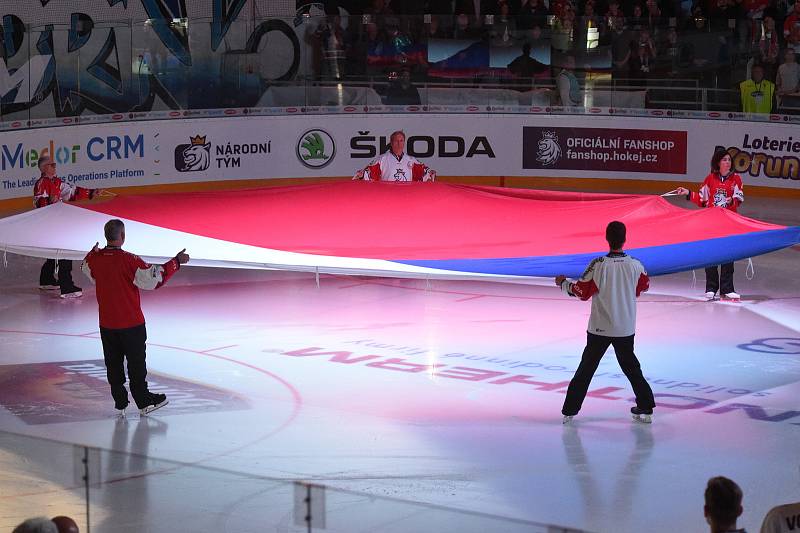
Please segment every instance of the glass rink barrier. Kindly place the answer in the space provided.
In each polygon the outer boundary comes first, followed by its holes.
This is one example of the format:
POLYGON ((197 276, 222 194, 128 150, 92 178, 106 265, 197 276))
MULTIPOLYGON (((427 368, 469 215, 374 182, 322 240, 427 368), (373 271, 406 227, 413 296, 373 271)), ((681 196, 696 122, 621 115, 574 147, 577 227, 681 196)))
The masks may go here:
MULTIPOLYGON (((0 530, 9 531, 24 520, 35 517, 68 516, 74 520, 81 532, 101 532, 186 531, 203 532, 234 531, 243 533, 271 531, 292 532, 326 531, 331 532, 439 532, 451 529, 466 532, 580 533, 574 529, 459 510, 337 489, 317 483, 271 478, 252 473, 213 468, 214 457, 191 463, 175 462, 138 454, 86 446, 0 431, 0 530)), ((152 417, 115 420, 111 445, 145 446, 153 433, 163 432, 165 424, 152 417)))
MULTIPOLYGON (((224 115, 241 113, 282 114, 290 107, 305 113, 359 112, 419 112, 422 105, 440 111, 464 111, 475 105, 488 112, 528 112, 539 107, 550 112, 582 113, 593 107, 741 112, 739 83, 749 78, 753 62, 763 63, 765 79, 775 82, 794 34, 779 41, 774 19, 716 18, 698 13, 661 13, 658 9, 632 17, 611 10, 607 13, 538 10, 534 13, 494 13, 478 17, 464 14, 384 15, 340 12, 326 15, 316 4, 307 5, 291 17, 260 18, 245 10, 224 18, 171 18, 113 21, 104 13, 74 13, 70 18, 26 24, 11 12, 4 19, 4 41, 0 79, 0 128, 6 129, 127 120, 224 115)), ((782 93, 771 112, 792 113, 800 109, 800 92, 782 93)))

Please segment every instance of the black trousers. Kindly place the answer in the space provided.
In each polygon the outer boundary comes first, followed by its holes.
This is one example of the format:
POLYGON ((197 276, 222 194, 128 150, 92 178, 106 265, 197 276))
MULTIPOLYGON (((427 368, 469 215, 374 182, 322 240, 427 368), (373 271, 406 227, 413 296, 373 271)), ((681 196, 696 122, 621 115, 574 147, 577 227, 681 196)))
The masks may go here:
POLYGON ((639 408, 646 409, 651 409, 655 407, 655 403, 652 390, 642 374, 639 362, 634 353, 634 335, 626 337, 608 337, 596 335, 587 332, 587 344, 583 352, 582 359, 576 372, 569 385, 566 398, 562 410, 562 414, 570 416, 578 413, 586 396, 592 378, 597 369, 599 363, 609 346, 613 345, 619 365, 631 384, 636 398, 636 403, 639 408))
POLYGON ((719 291, 721 295, 735 292, 733 279, 734 271, 734 263, 728 263, 720 265, 719 270, 717 266, 709 267, 705 269, 706 281, 706 292, 715 292, 719 291))
POLYGON ((132 396, 136 404, 140 409, 145 407, 150 403, 151 397, 146 379, 147 374, 146 363, 145 344, 147 336, 145 324, 130 328, 120 329, 110 329, 101 327, 100 331, 108 380, 116 409, 123 409, 129 404, 128 393, 125 387, 126 377, 124 363, 127 358, 127 371, 132 396))
POLYGON ((39 281, 40 285, 59 285, 62 292, 70 290, 74 285, 72 274, 72 261, 62 259, 58 260, 58 280, 55 276, 55 271, 56 259, 47 259, 41 268, 39 281))

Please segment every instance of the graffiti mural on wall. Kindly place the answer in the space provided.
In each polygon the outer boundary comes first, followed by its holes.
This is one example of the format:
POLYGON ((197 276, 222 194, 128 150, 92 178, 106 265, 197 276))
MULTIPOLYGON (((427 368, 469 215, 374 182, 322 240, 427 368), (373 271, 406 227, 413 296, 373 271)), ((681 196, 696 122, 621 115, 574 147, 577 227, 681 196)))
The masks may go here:
POLYGON ((37 24, 23 18, 4 2, 0 39, 0 113, 3 119, 65 117, 91 113, 101 114, 160 109, 192 109, 254 106, 270 81, 293 80, 301 70, 304 47, 291 17, 254 19, 252 11, 242 10, 249 0, 209 0, 208 9, 187 11, 186 0, 113 0, 86 3, 92 8, 76 7, 66 17, 62 7, 55 20, 47 17, 48 0, 40 0, 44 11, 37 24))

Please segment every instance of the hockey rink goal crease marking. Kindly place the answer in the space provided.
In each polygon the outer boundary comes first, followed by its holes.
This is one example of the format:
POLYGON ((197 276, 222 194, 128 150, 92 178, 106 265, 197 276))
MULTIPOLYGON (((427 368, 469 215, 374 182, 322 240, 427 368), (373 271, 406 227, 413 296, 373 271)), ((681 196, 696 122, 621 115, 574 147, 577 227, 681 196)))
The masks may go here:
MULTIPOLYGON (((182 468, 198 466, 205 462, 234 453, 269 438, 285 429, 295 420, 299 413, 303 403, 302 397, 292 384, 273 373, 253 365, 227 357, 182 347, 148 342, 146 345, 186 352, 201 356, 210 357, 240 365, 268 376, 284 386, 291 394, 293 401, 292 411, 287 419, 280 426, 256 439, 231 449, 222 451, 199 460, 179 464, 175 460, 155 458, 148 456, 142 456, 150 461, 159 461, 177 464, 171 467, 134 474, 91 483, 89 487, 95 487, 137 479, 147 476, 171 472, 182 468)), ((85 485, 77 485, 70 487, 64 487, 60 489, 0 496, 1 500, 52 494, 79 489, 85 485)), ((87 334, 76 334, 0 329, 0 333, 71 337, 88 339, 87 334)), ((260 477, 250 474, 205 467, 210 470, 222 472, 231 475, 250 477, 260 477)), ((142 457, 138 454, 116 450, 101 450, 105 452, 122 454, 142 457)), ((36 439, 35 435, 26 437, 36 439)), ((81 445, 74 443, 64 443, 74 445, 81 445)))

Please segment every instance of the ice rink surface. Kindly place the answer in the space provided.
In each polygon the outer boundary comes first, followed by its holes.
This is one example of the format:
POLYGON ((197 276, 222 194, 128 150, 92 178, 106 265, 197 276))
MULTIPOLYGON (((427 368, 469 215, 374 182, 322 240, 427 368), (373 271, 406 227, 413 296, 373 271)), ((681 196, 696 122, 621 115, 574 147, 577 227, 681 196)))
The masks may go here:
MULTIPOLYGON (((570 426, 562 427, 560 411, 566 386, 580 359, 590 304, 563 296, 549 279, 522 284, 321 276, 319 288, 310 274, 184 267, 163 289, 143 295, 151 389, 166 392, 171 403, 149 417, 117 420, 104 374, 94 290, 75 265, 74 277, 86 294, 79 300, 63 300, 37 289, 40 259, 8 255, 0 286, 0 431, 99 447, 102 483, 92 488, 92 531, 293 531, 290 493, 283 508, 269 497, 289 490, 276 480, 304 480, 359 493, 329 497, 327 510, 365 516, 362 528, 341 527, 340 531, 425 531, 434 524, 421 507, 391 508, 395 499, 444 507, 435 530, 464 530, 481 521, 469 512, 516 519, 482 531, 536 531, 531 522, 608 532, 704 531, 703 492, 708 477, 724 475, 738 481, 744 492, 744 513, 738 525, 756 532, 768 508, 800 497, 800 256, 797 247, 755 258, 755 277, 746 279, 746 261, 737 262, 735 281, 742 303, 703 302, 703 272, 659 276, 640 300, 635 349, 658 402, 652 426, 630 421, 631 392, 610 348, 596 375, 583 409, 570 426), (370 496, 393 498, 381 507, 370 496)), ((83 491, 76 488, 71 448, 0 433, 0 530, 9 530, 27 516, 71 514, 85 525, 83 491)), ((780 224, 800 225, 797 201, 753 198, 744 203, 742 214, 780 224)), ((87 250, 101 234, 87 237, 87 250)))

